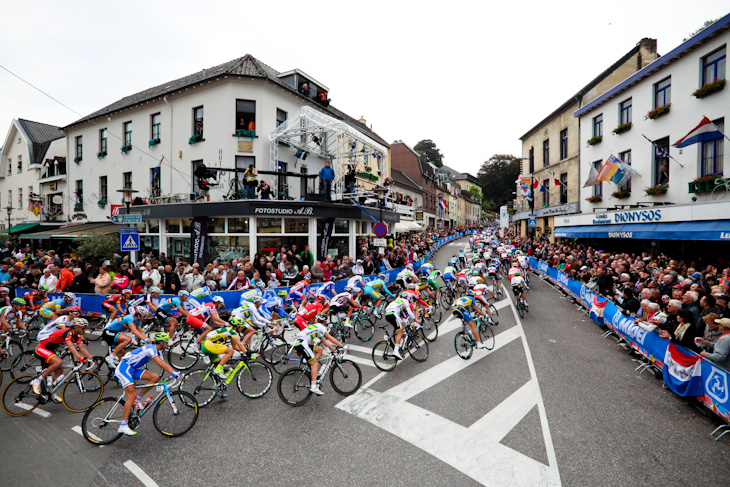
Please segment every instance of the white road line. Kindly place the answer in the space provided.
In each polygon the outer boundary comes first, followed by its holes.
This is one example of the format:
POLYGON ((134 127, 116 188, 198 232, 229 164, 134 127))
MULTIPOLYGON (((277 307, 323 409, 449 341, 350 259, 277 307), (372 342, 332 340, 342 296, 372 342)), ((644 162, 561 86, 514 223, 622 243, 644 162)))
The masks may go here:
MULTIPOLYGON (((71 428, 72 430, 82 436, 83 436, 83 431, 81 427, 77 425, 71 428)), ((93 439, 97 440, 98 441, 102 441, 102 439, 91 433, 89 433, 89 436, 93 439)), ((105 446, 103 445, 99 445, 99 448, 103 448, 105 446)))
POLYGON ((476 422, 469 427, 469 430, 484 435, 492 441, 499 442, 522 420, 537 403, 536 391, 534 382, 530 380, 505 400, 476 422))
POLYGON ((366 359, 352 354, 348 354, 345 358, 351 360, 356 363, 372 367, 375 367, 375 365, 371 359, 366 359))
POLYGON ((353 351, 356 351, 370 355, 372 354, 372 348, 368 348, 363 346, 348 344, 344 344, 348 347, 353 351))
POLYGON ((387 374, 387 372, 383 371, 381 371, 381 372, 368 382, 362 386, 361 385, 361 389, 365 389, 368 388, 387 374))
POLYGON ((497 302, 494 305, 497 310, 499 310, 510 305, 510 301, 512 301, 508 298, 497 302))
POLYGON ((147 487, 159 487, 157 483, 150 477, 136 464, 133 461, 129 460, 122 464, 133 474, 147 487))
MULTIPOLYGON (((44 418, 48 418, 53 414, 40 408, 36 407, 32 412, 44 418)), ((21 402, 15 404, 15 406, 22 409, 29 410, 33 407, 29 405, 21 402)))

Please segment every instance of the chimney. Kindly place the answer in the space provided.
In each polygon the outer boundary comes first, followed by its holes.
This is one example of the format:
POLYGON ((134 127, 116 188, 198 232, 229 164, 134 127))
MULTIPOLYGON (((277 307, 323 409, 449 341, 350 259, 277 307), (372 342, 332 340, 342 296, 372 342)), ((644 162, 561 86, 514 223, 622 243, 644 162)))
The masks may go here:
POLYGON ((639 43, 639 53, 637 61, 637 71, 650 64, 655 61, 658 57, 657 50, 657 40, 649 38, 643 38, 639 43))
POLYGON ((367 122, 365 118, 362 116, 361 116, 358 121, 364 125, 367 126, 367 122))

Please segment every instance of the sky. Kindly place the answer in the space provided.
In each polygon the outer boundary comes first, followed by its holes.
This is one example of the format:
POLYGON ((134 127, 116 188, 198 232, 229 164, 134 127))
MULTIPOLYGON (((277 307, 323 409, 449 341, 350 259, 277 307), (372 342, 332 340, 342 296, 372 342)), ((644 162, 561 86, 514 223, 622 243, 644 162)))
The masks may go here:
MULTIPOLYGON (((101 1, 19 1, 4 6, 0 30, 0 64, 84 116, 125 96, 249 53, 280 72, 298 68, 329 87, 333 106, 356 118, 364 117, 375 132, 388 142, 400 140, 412 146, 422 139, 432 139, 441 150, 446 165, 475 175, 484 160, 495 154, 521 155, 520 137, 645 37, 657 38, 659 54, 667 53, 706 21, 730 14, 728 0, 707 0, 697 5, 679 1, 615 0, 611 2, 561 1, 496 2, 371 0, 367 2, 235 1, 143 1, 107 2, 101 1)), ((0 131, 7 131, 14 117, 63 126, 81 117, 0 69, 0 131)))

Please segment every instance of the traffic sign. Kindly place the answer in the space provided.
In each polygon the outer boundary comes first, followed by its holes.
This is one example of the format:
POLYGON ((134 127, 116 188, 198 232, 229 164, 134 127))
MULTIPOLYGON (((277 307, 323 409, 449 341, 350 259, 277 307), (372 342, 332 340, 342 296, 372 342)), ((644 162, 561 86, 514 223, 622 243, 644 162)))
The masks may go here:
POLYGON ((118 227, 118 233, 123 234, 138 233, 138 231, 136 227, 118 227))
POLYGON ((528 219, 528 228, 537 228, 537 220, 535 219, 528 219))
POLYGON ((383 222, 379 222, 374 225, 373 230, 374 234, 378 237, 383 237, 387 234, 388 228, 387 230, 387 225, 383 222))
POLYGON ((112 223, 119 224, 135 224, 142 223, 142 215, 139 213, 130 213, 132 214, 115 215, 110 218, 112 223))
POLYGON ((140 235, 137 233, 133 233, 131 234, 122 234, 120 240, 121 247, 121 251, 136 251, 140 250, 140 235))
POLYGON ((387 245, 387 240, 384 238, 377 238, 373 239, 373 245, 377 247, 386 247, 387 245))

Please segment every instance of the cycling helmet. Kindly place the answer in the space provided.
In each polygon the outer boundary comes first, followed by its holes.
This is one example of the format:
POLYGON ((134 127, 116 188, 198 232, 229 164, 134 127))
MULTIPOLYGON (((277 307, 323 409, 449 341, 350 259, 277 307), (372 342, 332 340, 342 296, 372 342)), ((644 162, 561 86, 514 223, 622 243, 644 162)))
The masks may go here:
POLYGON ((144 317, 149 316, 150 312, 146 307, 141 307, 141 306, 134 309, 134 314, 138 314, 139 316, 144 317))
POLYGON ((66 299, 73 300, 77 297, 76 296, 74 293, 70 292, 65 292, 62 296, 66 299))
POLYGON ((257 304, 261 304, 265 301, 264 300, 261 296, 254 296, 251 300, 252 303, 257 304))
POLYGON ((129 289, 123 289, 121 292, 122 295, 126 297, 128 297, 132 295, 132 291, 129 289))
POLYGON ((477 284, 484 284, 485 281, 484 280, 482 277, 478 277, 476 280, 477 284))
POLYGON ((214 303, 219 304, 225 305, 224 299, 220 296, 214 296, 212 300, 214 303))
POLYGON ((353 287, 348 285, 349 286, 345 286, 344 291, 347 292, 351 292, 353 291, 353 287))
POLYGON ((383 273, 381 273, 377 275, 377 278, 381 279, 381 280, 385 281, 386 277, 387 276, 383 273))
POLYGON ((178 296, 181 298, 188 298, 190 295, 188 291, 182 290, 180 292, 179 290, 178 296))
POLYGON ((413 271, 414 267, 412 263, 408 263, 410 264, 407 264, 406 268, 412 271, 413 271))
POLYGON ((13 299, 11 303, 14 305, 24 306, 26 305, 26 301, 24 299, 17 297, 13 299))
POLYGON ((330 281, 334 283, 335 282, 338 280, 337 276, 335 276, 333 275, 330 280, 330 281))
POLYGON ((474 293, 472 289, 468 289, 466 294, 469 296, 474 296, 474 293))
POLYGON ((168 333, 166 332, 156 332, 150 339, 154 342, 158 342, 167 343, 170 341, 170 337, 168 333))
POLYGON ((238 317, 233 316, 229 318, 228 323, 233 326, 236 327, 240 327, 244 325, 244 320, 238 317))
POLYGON ((408 289, 411 290, 415 290, 419 287, 414 283, 410 283, 412 284, 408 284, 408 289))
POLYGON ((266 284, 262 281, 258 281, 260 282, 257 282, 256 286, 261 289, 265 289, 266 288, 266 284))
POLYGON ((84 328, 88 325, 88 321, 86 319, 80 318, 72 319, 71 326, 84 328))
POLYGON ((161 291, 158 287, 154 286, 153 286, 148 289, 148 292, 151 294, 157 293, 158 295, 161 291))
POLYGON ((46 285, 39 285, 38 288, 38 292, 44 293, 49 291, 49 287, 46 285))
POLYGON ((9 288, 5 287, 0 287, 0 295, 5 295, 10 293, 10 292, 9 288))
POLYGON ((288 295, 287 291, 283 290, 281 290, 277 292, 277 294, 278 296, 286 299, 287 297, 288 299, 288 295))
POLYGON ((80 314, 82 310, 77 306, 71 306, 67 308, 67 311, 70 313, 78 313, 80 314))
POLYGON ((215 281, 211 280, 210 280, 206 282, 206 286, 210 288, 211 290, 215 290, 216 286, 216 285, 215 281))
POLYGON ((406 291, 402 291, 399 295, 400 298, 404 299, 408 299, 410 298, 410 294, 406 291))

